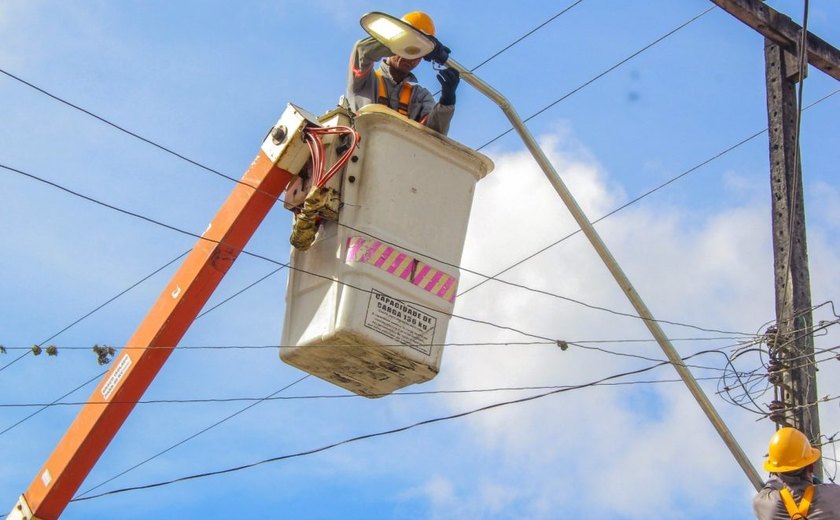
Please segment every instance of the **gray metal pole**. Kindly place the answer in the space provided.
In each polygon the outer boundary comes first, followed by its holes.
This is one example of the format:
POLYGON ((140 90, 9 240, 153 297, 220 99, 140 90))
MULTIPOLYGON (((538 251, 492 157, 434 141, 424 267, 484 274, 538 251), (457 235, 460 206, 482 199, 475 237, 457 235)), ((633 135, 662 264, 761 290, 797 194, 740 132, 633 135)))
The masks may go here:
POLYGON ((496 103, 506 115, 554 188, 621 288, 668 358, 751 482, 757 490, 762 489, 764 482, 695 379, 680 357, 671 343, 609 250, 528 129, 506 98, 474 74, 450 58, 445 64, 459 71, 461 78, 496 103))

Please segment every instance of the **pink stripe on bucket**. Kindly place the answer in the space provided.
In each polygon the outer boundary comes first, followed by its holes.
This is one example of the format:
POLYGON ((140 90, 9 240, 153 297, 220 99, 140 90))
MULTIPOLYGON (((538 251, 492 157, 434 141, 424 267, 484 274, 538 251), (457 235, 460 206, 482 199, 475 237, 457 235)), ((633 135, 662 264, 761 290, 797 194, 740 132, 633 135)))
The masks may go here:
POLYGON ((346 257, 348 261, 352 260, 353 262, 357 260, 356 256, 361 246, 364 245, 365 241, 362 237, 349 237, 347 241, 348 247, 347 257, 346 257))
POLYGON ((398 275, 402 280, 407 280, 416 267, 416 262, 418 261, 414 260, 410 261, 403 271, 398 275))
POLYGON ((430 281, 430 282, 425 285, 424 289, 429 292, 431 292, 435 286, 445 274, 441 271, 437 271, 434 275, 430 281))
POLYGON ((453 285, 455 282, 457 280, 453 277, 449 277, 449 279, 445 282, 441 288, 437 293, 437 296, 441 297, 445 297, 446 294, 453 285))
POLYGON ((431 268, 427 265, 423 265, 423 266, 419 272, 415 274, 414 279, 413 277, 412 283, 419 286, 422 281, 429 272, 431 268))
POLYGON ((403 253, 399 253, 392 263, 387 269, 387 273, 393 273, 402 263, 407 256, 403 253))
POLYGON ((371 259, 376 252, 382 245, 380 241, 374 241, 367 249, 364 253, 362 257, 359 261, 363 263, 370 263, 371 259))
POLYGON ((373 265, 376 267, 381 267, 394 251, 392 247, 386 247, 386 248, 380 257, 376 261, 373 265))
POLYGON ((345 260, 347 264, 364 263, 380 269, 411 283, 416 286, 447 301, 454 303, 457 284, 457 277, 448 274, 414 258, 394 247, 389 246, 378 240, 356 236, 348 237, 346 245, 347 249, 345 260))

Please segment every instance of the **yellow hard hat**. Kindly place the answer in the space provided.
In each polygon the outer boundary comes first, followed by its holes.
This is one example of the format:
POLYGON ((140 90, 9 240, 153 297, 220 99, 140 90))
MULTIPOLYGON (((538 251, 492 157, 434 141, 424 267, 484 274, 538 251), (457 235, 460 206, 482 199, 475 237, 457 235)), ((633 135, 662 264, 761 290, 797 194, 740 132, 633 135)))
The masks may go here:
POLYGON ((433 21, 429 15, 420 11, 414 11, 404 15, 401 19, 415 28, 431 36, 435 36, 435 26, 433 21))
POLYGON ((771 439, 768 450, 769 455, 764 464, 764 469, 771 473, 783 473, 795 471, 805 467, 815 462, 821 458, 820 450, 812 447, 804 434, 795 428, 785 427, 778 430, 771 439))

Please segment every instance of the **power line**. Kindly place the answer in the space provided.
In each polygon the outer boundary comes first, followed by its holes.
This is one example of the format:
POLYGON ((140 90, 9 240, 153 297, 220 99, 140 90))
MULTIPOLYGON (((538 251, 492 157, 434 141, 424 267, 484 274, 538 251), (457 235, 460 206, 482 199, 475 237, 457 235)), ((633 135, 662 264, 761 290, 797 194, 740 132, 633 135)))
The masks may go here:
MULTIPOLYGON (((131 401, 97 401, 57 402, 48 406, 69 406, 102 405, 112 403, 138 405, 195 404, 217 404, 241 402, 320 400, 346 399, 357 400, 373 398, 408 397, 419 396, 473 394, 507 392, 515 392, 569 388, 571 385, 534 385, 530 386, 499 387, 466 389, 451 389, 404 391, 398 391, 385 394, 376 394, 363 396, 351 393, 258 397, 203 398, 183 399, 155 399, 131 401)), ((656 380, 637 380, 624 382, 602 383, 592 386, 631 386, 636 385, 681 383, 682 379, 658 379, 656 380)), ((0 408, 20 408, 42 406, 38 403, 18 403, 14 404, 0 404, 0 408)), ((702 381, 713 381, 719 379, 716 375, 697 378, 702 381)))
MULTIPOLYGON (((575 303, 590 308, 637 319, 645 319, 639 316, 629 313, 625 313, 598 306, 591 305, 584 302, 545 291, 537 290, 520 284, 516 284, 496 278, 501 274, 521 264, 545 250, 561 242, 579 232, 578 230, 540 251, 518 262, 512 266, 502 271, 491 277, 468 269, 461 266, 453 266, 486 278, 485 280, 461 293, 461 295, 473 289, 491 279, 495 279, 502 283, 537 292, 575 303)), ((110 125, 142 140, 189 162, 198 165, 207 170, 216 173, 216 171, 199 164, 183 156, 125 129, 89 111, 62 99, 12 74, 0 69, 1 72, 67 105, 77 109, 110 125)), ((598 222, 624 208, 636 202, 706 164, 766 131, 765 130, 754 135, 700 164, 678 176, 620 207, 597 220, 593 222, 593 224, 598 222)), ((693 18, 636 53, 595 78, 587 83, 590 83, 601 76, 652 46, 671 34, 684 27, 709 11, 707 10, 693 18)), ((131 215, 179 232, 183 231, 153 219, 141 215, 136 213, 125 211, 103 203, 105 206, 131 215)), ((676 322, 665 320, 657 320, 657 321, 674 325, 690 327, 709 332, 714 332, 727 333, 726 331, 722 331, 676 322)), ((99 202, 91 198, 80 194, 51 182, 32 176, 31 177, 73 194, 81 197, 93 202, 99 202)), ((571 93, 555 102, 539 112, 526 119, 526 121, 534 117, 554 104, 571 95, 571 93)), ((0 165, 0 166, 20 174, 30 176, 24 172, 6 166, 0 165)), ((242 184, 246 184, 223 174, 220 175, 242 184)), ((8 364, 10 365, 20 360, 22 356, 8 364)), ((574 91, 577 91, 586 86, 585 84, 574 91)), ((447 265, 453 265, 446 262, 441 262, 447 265)), ((196 235, 189 233, 192 237, 196 235)))
MULTIPOLYGON (((221 243, 203 236, 177 227, 139 213, 124 209, 83 194, 54 182, 16 168, 0 163, 0 168, 13 172, 46 184, 75 196, 110 209, 192 237, 216 243, 221 243)), ((638 319, 645 319, 639 316, 592 305, 577 300, 536 289, 528 288, 522 285, 502 281, 505 283, 576 303, 591 308, 638 319)), ((544 337, 526 333, 511 327, 501 326, 452 314, 448 315, 455 317, 507 329, 525 335, 542 339, 549 339, 544 337)), ((672 321, 662 320, 656 320, 665 323, 688 327, 710 332, 729 334, 733 332, 704 328, 672 321)), ((243 249, 241 253, 268 261, 282 267, 291 268, 289 264, 273 260, 267 257, 253 253, 243 249)), ((294 270, 323 278, 327 277, 295 267, 294 270)), ((430 308, 416 302, 408 302, 428 309, 430 308)), ((336 282, 348 286, 353 286, 345 282, 336 282)))
POLYGON ((107 372, 107 370, 98 374, 53 401, 49 404, 45 405, 29 415, 0 431, 0 437, 4 434, 38 414, 47 409, 55 405, 63 399, 79 390, 92 382, 102 378, 107 372))
MULTIPOLYGON (((619 62, 600 73, 559 98, 523 120, 523 124, 536 117, 599 79, 662 41, 700 18, 715 9, 715 5, 693 17, 679 26, 653 41, 619 62)), ((479 151, 504 136, 513 131, 512 127, 475 149, 479 151)))
MULTIPOLYGON (((451 347, 534 346, 558 345, 556 340, 547 341, 494 341, 455 342, 432 343, 428 346, 439 347, 451 347)), ((260 344, 256 345, 240 344, 236 345, 181 345, 177 347, 179 351, 200 350, 252 350, 301 348, 297 345, 260 344)), ((620 338, 616 339, 582 340, 566 341, 569 345, 608 344, 623 344, 627 343, 642 344, 651 344, 656 342, 652 339, 643 339, 620 338)), ((744 340, 744 336, 713 336, 708 337, 668 338, 672 342, 700 342, 730 340, 744 340)), ((340 348, 351 344, 334 343, 324 344, 307 344, 306 348, 340 348)), ((124 350, 149 350, 162 349, 171 350, 171 347, 144 346, 124 346, 124 350)), ((58 351, 91 351, 91 346, 59 346, 58 351)), ((398 348, 412 348, 411 346, 400 343, 382 343, 379 347, 398 348)), ((7 346, 5 350, 24 350, 31 351, 31 347, 21 346, 7 346)), ((244 290, 237 292, 241 295, 244 290)), ((753 344, 754 340, 748 343, 753 344)), ((251 284, 247 289, 255 284, 251 284)))
MULTIPOLYGON (((36 345, 43 345, 49 342, 76 325, 109 304, 141 284, 189 253, 189 250, 187 250, 142 278, 95 308, 66 326, 46 339, 36 345)), ((1 371, 20 360, 31 352, 31 348, 27 348, 28 351, 18 358, 4 366, 0 370, 1 371)))
MULTIPOLYGON (((45 410, 70 395, 91 383, 103 377, 108 372, 106 370, 61 396, 48 405, 46 405, 21 420, 1 431, 0 436, 45 410)), ((60 332, 54 335, 53 338, 62 332, 68 329, 79 322, 83 319, 97 311, 123 294, 127 292, 169 265, 188 253, 187 251, 159 268, 116 296, 112 298, 72 324, 66 327, 60 332)), ((201 313, 196 319, 200 318, 221 305, 231 300, 249 288, 274 274, 275 270, 244 289, 227 298, 218 304, 201 313)))
MULTIPOLYGON (((272 274, 278 271, 283 268, 281 267, 271 273, 272 274)), ((236 179, 231 179, 237 182, 239 182, 239 181, 236 181, 236 179)), ((258 282, 255 282, 254 286, 256 283, 259 283, 259 281, 258 282)), ((247 288, 246 289, 243 289, 243 291, 248 289, 247 288)), ((229 177, 225 176, 226 178, 229 178, 229 177)), ((139 136, 135 136, 135 137, 139 137, 139 136)), ((141 139, 143 139, 142 137, 141 139)), ((153 142, 152 144, 154 144, 153 142)), ((183 158, 182 156, 181 158, 183 158)), ((199 165, 200 167, 201 165, 199 165)), ((268 275, 269 277, 270 275, 268 275)), ((134 135, 134 134, 131 134, 134 135)), ((267 275, 266 278, 267 278, 267 275)), ((224 303, 224 302, 221 302, 224 303)), ((535 114, 536 115, 536 114, 535 114)), ((168 150, 167 150, 168 151, 168 150)), ((224 176, 224 175, 223 175, 224 176)), ((212 309, 211 309, 212 310, 212 309)))
MULTIPOLYGON (((128 215, 195 238, 217 244, 223 243, 154 219, 113 205, 75 191, 53 182, 15 168, 0 163, 0 168, 20 174, 32 179, 49 185, 73 195, 115 211, 128 215)), ((421 308, 474 323, 487 325, 496 328, 513 332, 529 337, 543 340, 554 341, 556 339, 530 333, 510 326, 440 311, 418 302, 403 300, 399 301, 411 304, 421 308)), ((312 276, 338 283, 346 287, 369 293, 370 289, 365 289, 346 282, 334 280, 332 277, 308 271, 268 257, 242 249, 241 254, 264 260, 278 266, 288 268, 312 276)))
MULTIPOLYGON (((662 183, 602 216, 592 222, 594 225, 660 190, 741 146, 767 132, 767 127, 732 145, 724 150, 662 183)), ((577 229, 556 241, 529 255, 493 275, 462 291, 458 295, 459 297, 490 281, 539 255, 578 234, 581 230, 577 229)), ((803 110, 807 110, 825 101, 840 92, 840 88, 807 105, 803 110)))
MULTIPOLYGON (((183 160, 208 172, 238 184, 250 187, 275 199, 279 199, 248 183, 199 162, 124 127, 108 119, 48 91, 12 73, 0 68, 0 73, 31 88, 64 105, 78 111, 130 136, 140 140, 179 159, 183 160)), ((583 1, 579 0, 524 35, 475 67, 477 69, 509 49, 583 1)))
MULTIPOLYGON (((619 311, 601 306, 590 304, 580 300, 548 291, 501 279, 494 276, 490 276, 471 269, 428 256, 421 252, 406 247, 402 245, 374 235, 369 232, 355 228, 346 224, 338 223, 338 225, 369 237, 381 242, 413 254, 428 258, 440 263, 484 278, 482 283, 492 280, 502 284, 576 304, 590 309, 609 313, 618 316, 627 317, 644 321, 649 320, 636 314, 619 311)), ((728 334, 735 334, 750 335, 745 333, 713 329, 680 322, 661 319, 654 319, 650 321, 694 329, 705 332, 728 334)), ((458 294, 460 296, 469 291, 465 291, 458 294)))
MULTIPOLYGON (((743 145, 762 134, 767 132, 767 128, 757 132, 696 165, 649 190, 600 217, 592 222, 594 225, 628 207, 638 202, 671 184, 743 145)), ((489 281, 496 280, 498 276, 507 272, 539 255, 557 245, 567 240, 581 232, 580 227, 578 229, 568 234, 556 241, 535 252, 516 262, 510 266, 504 269, 469 288, 461 292, 458 297, 469 292, 489 281)))
MULTIPOLYGON (((558 345, 556 340, 549 341, 530 341, 472 342, 448 342, 427 344, 427 346, 438 347, 467 347, 490 346, 537 346, 558 345)), ((262 345, 179 345, 177 350, 253 350, 302 348, 297 345, 262 344, 262 345)), ((359 345, 348 343, 326 343, 322 344, 307 344, 305 348, 334 348, 339 349, 345 347, 359 345)), ((171 351, 171 347, 148 346, 125 346, 124 350, 137 350, 141 351, 163 349, 171 351)), ((383 343, 373 347, 363 347, 367 348, 378 348, 382 347, 395 348, 413 348, 412 346, 401 343, 383 343)), ((90 351, 91 347, 73 346, 64 346, 59 348, 60 351, 71 350, 77 350, 90 351)), ((7 350, 31 350, 31 347, 6 347, 7 350)))
MULTIPOLYGON (((819 398, 812 402, 798 405, 784 406, 782 409, 786 411, 792 411, 812 407, 817 405, 821 403, 834 401, 840 399, 840 395, 833 396, 829 395, 826 395, 821 398, 819 398)), ((762 418, 770 418, 771 413, 764 413, 762 418)))
MULTIPOLYGON (((280 268, 279 269, 274 271, 275 272, 276 272, 280 269, 282 269, 282 267, 280 268)), ((536 113, 535 116, 537 115, 536 113)), ((703 14, 705 14, 704 12, 703 14)), ((534 117, 533 115, 532 117, 534 117)), ((234 178, 233 180, 235 180, 234 178)), ((132 135, 133 135, 133 134, 132 133, 132 135)), ((142 139, 142 138, 141 137, 141 139, 142 139)), ((153 143, 152 142, 152 144, 153 144, 153 143)), ((273 274, 273 273, 272 272, 272 274, 273 274)), ((247 289, 247 288, 246 287, 246 289, 247 289)))
POLYGON ((231 419, 264 402, 273 398, 284 391, 296 385, 311 376, 307 374, 292 382, 263 398, 259 399, 245 407, 223 418, 161 451, 149 457, 125 470, 120 473, 105 480, 83 492, 79 496, 81 497, 102 486, 126 474, 201 435, 213 429, 231 419))
POLYGON ((285 266, 280 266, 235 293, 213 306, 204 311, 196 317, 196 319, 200 318, 224 304, 240 295, 279 272, 283 270, 285 266))
POLYGON ((85 114, 128 135, 138 139, 148 144, 165 152, 211 173, 239 184, 250 186, 250 185, 198 162, 152 140, 144 137, 86 109, 56 95, 1 68, 0 73, 1 73, 47 96, 56 101, 85 114))
MULTIPOLYGON (((585 384, 575 385, 517 399, 495 403, 463 412, 421 421, 405 426, 363 435, 350 438, 317 448, 285 455, 269 458, 256 462, 220 470, 195 474, 170 480, 144 485, 117 489, 91 496, 75 498, 71 501, 91 500, 105 496, 140 490, 150 489, 169 485, 180 482, 236 472, 269 463, 316 454, 344 445, 360 441, 399 433, 423 426, 465 417, 475 414, 511 405, 524 403, 537 400, 548 396, 596 386, 601 383, 649 371, 669 363, 663 362, 634 370, 616 374, 585 384)), ((681 359, 684 361, 704 353, 698 353, 681 359)))
MULTIPOLYGON (((205 170, 240 184, 250 185, 197 162, 185 156, 140 135, 112 122, 107 119, 51 93, 40 87, 4 70, 0 69, 1 72, 9 77, 18 81, 40 92, 57 101, 82 112, 114 128, 154 146, 174 156, 200 167, 205 170)), ((614 69, 668 37, 704 15, 714 8, 710 8, 694 17, 658 39, 644 47, 638 51, 579 87, 571 92, 562 97, 538 112, 524 120, 527 121, 538 115, 574 93, 580 90, 614 69)), ((566 8, 523 36, 475 67, 476 69, 482 66, 502 53, 521 41, 528 36, 580 3, 580 0, 566 8)), ((594 306, 590 307, 611 312, 610 310, 594 306)), ((18 358, 7 365, 8 366, 22 359, 18 358)), ((133 214, 139 218, 146 218, 139 215, 133 214)), ((612 213, 603 216, 602 219, 612 214, 612 213)), ((642 319, 641 317, 630 315, 630 316, 642 319)), ((478 150, 482 148, 491 143, 487 143, 478 150)), ((582 303, 575 300, 569 300, 578 303, 582 303)), ((665 186, 662 185, 653 191, 665 186)), ((622 209, 625 206, 614 211, 622 209)), ((562 298, 558 295, 552 295, 562 298)), ((631 201, 628 205, 635 201, 631 201)), ((150 220, 151 221, 157 223, 156 221, 150 220)))
MULTIPOLYGON (((240 184, 246 185, 254 189, 257 188, 202 164, 125 128, 105 118, 49 92, 38 86, 0 68, 2 73, 69 107, 76 109, 116 129, 143 141, 161 150, 210 172, 240 184)), ((530 120, 575 92, 580 90, 614 69, 678 31, 710 11, 713 7, 696 16, 597 76, 525 120, 530 120)), ((533 29, 477 66, 473 70, 482 66, 574 7, 583 1, 579 0, 548 19, 544 23, 533 29)), ((543 292, 547 294, 595 309, 638 319, 645 319, 636 315, 614 311, 602 307, 589 305, 576 300, 549 293, 543 292)), ((689 325, 661 320, 656 320, 665 323, 693 327, 689 325)), ((154 223, 160 223, 137 214, 128 213, 154 223)), ((723 332, 699 327, 694 328, 711 332, 723 332)), ((512 284, 521 288, 528 289, 527 287, 517 284, 512 284)), ((485 143, 479 150, 490 143, 485 143)), ((480 276, 484 276, 479 273, 471 271, 480 276)), ((467 271, 464 267, 456 266, 467 271)))
POLYGON ((569 11, 576 6, 580 4, 584 0, 578 0, 571 4, 539 25, 529 31, 505 47, 489 57, 471 69, 471 73, 480 68, 500 55, 508 50, 553 21, 569 11))

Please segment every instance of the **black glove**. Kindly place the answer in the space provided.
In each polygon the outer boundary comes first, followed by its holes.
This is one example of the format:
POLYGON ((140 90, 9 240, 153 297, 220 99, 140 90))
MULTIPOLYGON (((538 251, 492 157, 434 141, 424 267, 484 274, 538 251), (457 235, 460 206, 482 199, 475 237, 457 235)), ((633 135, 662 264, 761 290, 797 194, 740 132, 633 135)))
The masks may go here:
POLYGON ((434 49, 428 54, 424 56, 424 60, 434 62, 442 65, 448 60, 451 50, 434 37, 430 36, 428 37, 433 40, 435 44, 434 49))
POLYGON ((439 71, 437 75, 437 78, 441 85, 440 105, 455 105, 456 97, 455 91, 460 81, 460 74, 456 69, 450 68, 446 68, 439 71))

